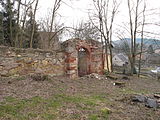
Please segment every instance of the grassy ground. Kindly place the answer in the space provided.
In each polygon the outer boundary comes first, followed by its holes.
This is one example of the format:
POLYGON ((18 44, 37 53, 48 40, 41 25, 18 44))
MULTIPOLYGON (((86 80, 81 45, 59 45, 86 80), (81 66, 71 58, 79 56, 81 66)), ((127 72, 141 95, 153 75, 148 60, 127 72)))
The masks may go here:
POLYGON ((134 77, 130 77, 130 80, 123 80, 123 75, 115 75, 119 80, 106 79, 105 77, 100 77, 100 79, 92 78, 85 77, 72 80, 67 78, 61 77, 50 77, 47 79, 42 81, 38 81, 34 80, 28 76, 23 77, 5 78, 1 78, 0 83, 0 120, 160 120, 160 109, 154 109, 145 107, 145 105, 141 103, 133 103, 130 98, 136 94, 143 94, 149 96, 155 93, 160 92, 160 83, 156 79, 146 78, 145 77, 141 78, 134 77), (112 85, 115 82, 122 82, 126 85, 122 87, 112 85))

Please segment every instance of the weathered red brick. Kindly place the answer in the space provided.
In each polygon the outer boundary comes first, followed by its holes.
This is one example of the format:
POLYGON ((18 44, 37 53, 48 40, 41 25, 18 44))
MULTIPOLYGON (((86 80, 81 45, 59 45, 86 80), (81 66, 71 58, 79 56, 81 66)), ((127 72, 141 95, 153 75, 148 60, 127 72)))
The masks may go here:
POLYGON ((67 67, 67 70, 76 70, 77 67, 75 66, 73 67, 67 67))
POLYGON ((70 57, 66 59, 65 62, 68 63, 72 63, 77 60, 75 59, 77 58, 72 57, 70 57))

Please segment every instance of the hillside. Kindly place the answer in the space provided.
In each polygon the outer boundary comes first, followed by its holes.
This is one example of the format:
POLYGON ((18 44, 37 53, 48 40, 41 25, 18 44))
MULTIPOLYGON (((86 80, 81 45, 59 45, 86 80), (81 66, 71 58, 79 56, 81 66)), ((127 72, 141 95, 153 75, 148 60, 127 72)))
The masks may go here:
MULTIPOLYGON (((147 46, 151 45, 155 48, 153 49, 160 48, 160 40, 155 39, 151 39, 145 38, 144 40, 144 44, 147 46)), ((113 42, 114 45, 118 45, 123 41, 119 40, 117 40, 113 42)), ((138 38, 137 37, 136 42, 140 44, 141 42, 141 38, 138 38)), ((126 41, 130 42, 131 39, 129 38, 125 38, 125 42, 126 41)))
POLYGON ((144 78, 130 77, 122 75, 113 75, 117 77, 117 80, 114 80, 108 77, 97 75, 96 76, 92 74, 79 78, 73 80, 65 77, 49 77, 46 79, 35 79, 29 76, 23 76, 8 78, 1 78, 0 83, 0 120, 159 120, 160 116, 160 108, 155 109, 146 107, 144 103, 134 102, 132 101, 132 97, 136 95, 140 95, 151 96, 155 93, 160 93, 160 83, 155 79, 148 78, 144 78), (116 85, 113 83, 124 83, 123 86, 116 85))

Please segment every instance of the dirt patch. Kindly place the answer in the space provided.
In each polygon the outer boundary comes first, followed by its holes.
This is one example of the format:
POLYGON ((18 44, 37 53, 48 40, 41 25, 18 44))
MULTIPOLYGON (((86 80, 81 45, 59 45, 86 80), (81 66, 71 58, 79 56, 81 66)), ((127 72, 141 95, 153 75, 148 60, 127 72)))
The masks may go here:
MULTIPOLYGON (((33 106, 32 106, 24 110, 21 107, 21 111, 28 116, 23 118, 30 119, 38 119, 43 120, 47 119, 64 120, 101 120, 105 119, 116 120, 160 120, 160 109, 147 108, 143 103, 136 103, 131 100, 133 96, 138 94, 147 96, 148 95, 153 95, 160 92, 160 83, 156 80, 149 78, 138 78, 135 76, 132 77, 130 76, 117 75, 117 79, 111 79, 104 76, 90 75, 92 76, 88 76, 72 80, 65 77, 52 77, 48 76, 47 79, 40 80, 36 80, 29 76, 25 76, 8 78, 1 78, 0 83, 0 96, 1 106, 8 105, 8 103, 3 104, 7 97, 12 97, 24 102, 23 100, 27 100, 30 103, 38 99, 32 99, 37 96, 40 97, 34 106, 36 111, 42 106, 43 110, 36 113, 30 117, 27 117, 31 114, 27 113, 32 110, 33 106), (116 82, 125 84, 126 85, 121 87, 114 85, 115 81, 116 82)), ((6 113, 0 114, 0 118, 7 119, 9 117, 4 117, 6 114, 14 117, 9 119, 18 119, 13 115, 9 115, 12 113, 6 113)), ((5 112, 0 107, 0 112, 5 112)))

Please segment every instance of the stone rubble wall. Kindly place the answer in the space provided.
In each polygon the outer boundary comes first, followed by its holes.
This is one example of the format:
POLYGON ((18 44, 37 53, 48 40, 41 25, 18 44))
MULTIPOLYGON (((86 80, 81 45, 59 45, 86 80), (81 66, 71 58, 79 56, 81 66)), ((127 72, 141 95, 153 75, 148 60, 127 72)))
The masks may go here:
POLYGON ((17 75, 25 75, 29 74, 38 73, 55 76, 67 76, 71 78, 75 78, 79 76, 80 74, 78 69, 80 64, 78 63, 79 59, 78 52, 80 48, 85 48, 88 55, 87 60, 88 64, 89 63, 87 67, 87 74, 95 73, 102 74, 103 74, 103 69, 104 61, 102 55, 101 49, 101 45, 100 43, 93 40, 89 42, 85 40, 75 39, 71 39, 66 41, 61 44, 61 50, 57 51, 47 51, 39 49, 24 49, 9 47, 4 46, 0 46, 0 76, 5 77, 17 75))
POLYGON ((0 76, 5 77, 16 75, 25 75, 35 73, 40 73, 49 75, 58 76, 65 75, 65 63, 64 52, 59 51, 46 51, 38 49, 27 49, 13 48, 4 46, 0 46, 0 76))

